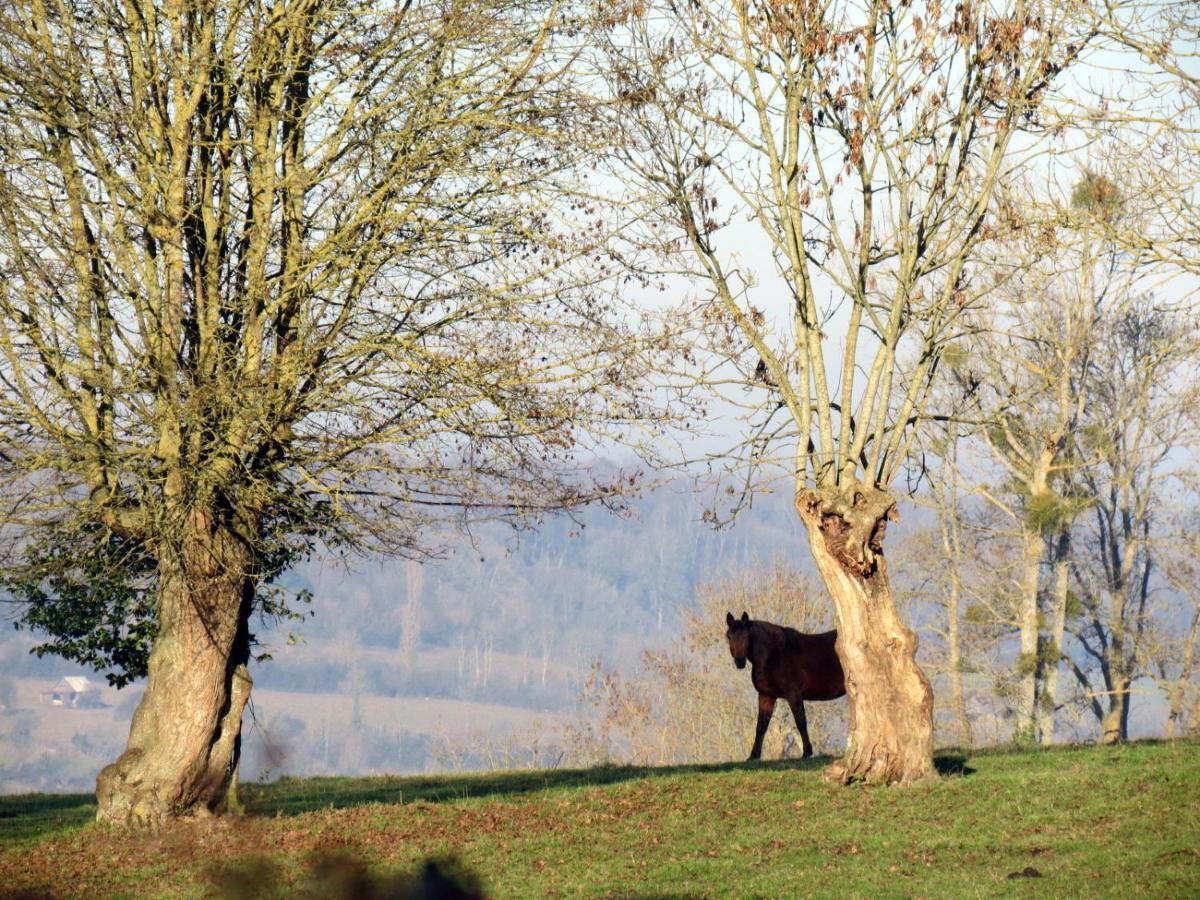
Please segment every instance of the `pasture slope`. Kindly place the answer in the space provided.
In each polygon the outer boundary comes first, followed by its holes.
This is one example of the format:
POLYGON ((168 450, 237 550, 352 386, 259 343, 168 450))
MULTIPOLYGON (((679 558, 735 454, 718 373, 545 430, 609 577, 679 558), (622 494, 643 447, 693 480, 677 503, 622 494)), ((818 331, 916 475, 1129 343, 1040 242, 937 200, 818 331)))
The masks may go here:
POLYGON ((436 777, 287 780, 243 787, 245 817, 179 825, 150 837, 132 839, 89 823, 95 807, 89 795, 0 796, 0 894, 25 897, 388 896, 395 879, 431 857, 453 857, 491 897, 593 896, 648 897, 993 897, 1200 896, 1200 742, 1191 740, 1029 751, 942 751, 939 755, 940 780, 906 789, 837 788, 821 782, 821 760, 646 769, 547 770, 436 777))

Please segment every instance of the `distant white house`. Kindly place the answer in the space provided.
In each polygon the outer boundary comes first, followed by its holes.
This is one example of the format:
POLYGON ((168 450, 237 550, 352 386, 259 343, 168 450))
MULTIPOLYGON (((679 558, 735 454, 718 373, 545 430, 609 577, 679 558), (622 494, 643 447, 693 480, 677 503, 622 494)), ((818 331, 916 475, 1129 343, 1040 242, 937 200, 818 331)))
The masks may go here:
POLYGON ((41 702, 45 705, 59 706, 75 708, 93 707, 102 705, 100 690, 100 685, 82 676, 65 676, 49 690, 41 692, 41 702))

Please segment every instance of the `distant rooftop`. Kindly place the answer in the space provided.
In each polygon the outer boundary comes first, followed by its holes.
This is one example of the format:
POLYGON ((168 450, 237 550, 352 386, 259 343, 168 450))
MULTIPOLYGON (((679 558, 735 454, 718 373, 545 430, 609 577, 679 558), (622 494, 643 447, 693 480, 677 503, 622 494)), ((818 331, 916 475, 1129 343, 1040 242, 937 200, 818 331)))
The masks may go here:
POLYGON ((67 684, 75 693, 83 693, 91 690, 95 690, 99 689, 99 685, 91 682, 87 677, 81 676, 65 676, 60 680, 67 684))

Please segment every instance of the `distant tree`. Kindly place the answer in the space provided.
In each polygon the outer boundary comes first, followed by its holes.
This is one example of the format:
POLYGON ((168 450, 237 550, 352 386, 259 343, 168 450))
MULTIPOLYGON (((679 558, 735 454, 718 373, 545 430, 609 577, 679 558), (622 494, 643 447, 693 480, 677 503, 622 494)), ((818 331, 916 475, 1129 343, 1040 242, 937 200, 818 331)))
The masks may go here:
POLYGON ((1188 330, 1195 313, 1175 268, 1119 242, 1116 236, 1160 214, 1149 198, 1127 195, 1114 179, 1087 169, 1060 202, 1013 204, 1013 239, 999 243, 993 268, 1005 281, 991 309, 970 313, 971 333, 952 362, 958 388, 957 413, 975 425, 966 431, 966 447, 945 456, 968 459, 966 482, 1007 519, 1007 526, 992 539, 1014 547, 1017 565, 1007 565, 999 554, 994 572, 1014 574, 994 580, 994 602, 977 609, 996 629, 1018 635, 1014 666, 1001 687, 1012 699, 1016 738, 1054 740, 1056 712, 1069 700, 1059 687, 1060 670, 1072 671, 1084 709, 1093 711, 1107 741, 1126 737, 1132 671, 1144 672, 1142 647, 1156 628, 1154 596, 1160 587, 1152 561, 1168 539, 1169 501, 1184 463, 1170 454, 1186 454, 1195 441, 1185 412, 1193 405, 1197 343, 1188 330))
POLYGON ((1137 304, 1105 322, 1099 332, 1098 362, 1090 376, 1088 412, 1096 462, 1079 473, 1090 503, 1072 566, 1081 609, 1070 625, 1086 657, 1072 670, 1086 692, 1104 742, 1128 740, 1133 680, 1154 672, 1147 649, 1173 628, 1162 619, 1164 595, 1157 569, 1179 551, 1171 549, 1171 513, 1177 499, 1194 503, 1195 494, 1185 492, 1181 476, 1193 466, 1198 440, 1192 413, 1200 397, 1195 386, 1200 378, 1200 345, 1193 315, 1166 310, 1152 297, 1143 297, 1137 304))
POLYGON ((944 731, 961 746, 970 747, 976 740, 968 705, 967 674, 977 670, 981 664, 969 641, 969 626, 964 614, 975 606, 975 599, 989 586, 971 570, 975 558, 972 529, 965 506, 967 488, 957 462, 959 442, 957 423, 949 423, 934 443, 941 458, 935 470, 926 472, 926 491, 916 501, 932 508, 937 517, 936 525, 911 533, 902 544, 902 555, 895 573, 902 605, 930 604, 938 611, 926 621, 922 630, 922 666, 935 681, 940 675, 949 690, 949 699, 935 694, 935 728, 941 705, 952 723, 944 731))
POLYGON ((1095 457, 1088 439, 1088 405, 1092 397, 1092 372, 1104 368, 1098 329, 1136 302, 1141 266, 1089 224, 1118 219, 1124 214, 1124 199, 1112 180, 1089 171, 1075 181, 1068 199, 1040 203, 1028 198, 1007 203, 1012 235, 994 247, 996 277, 1005 280, 990 308, 970 313, 970 337, 963 341, 954 368, 962 412, 977 425, 967 433, 987 451, 969 481, 1008 521, 1008 535, 1018 556, 1008 600, 1000 605, 1005 624, 1018 634, 1018 651, 1011 677, 1017 739, 1051 741, 1068 592, 1072 527, 1091 501, 1080 485, 1079 475, 1095 457))
MULTIPOLYGON (((1200 41, 1200 5, 1188 0, 1141 3, 1132 0, 1105 0, 1080 7, 1102 39, 1127 54, 1120 105, 1103 95, 1093 100, 1089 114, 1091 140, 1104 143, 1115 160, 1111 168, 1121 191, 1154 212, 1133 223, 1119 218, 1102 222, 1110 240, 1164 272, 1181 272, 1190 277, 1181 293, 1191 293, 1191 313, 1173 317, 1154 305, 1145 306, 1128 326, 1125 338, 1138 341, 1144 353, 1155 344, 1153 334, 1165 328, 1190 347, 1159 347, 1169 359, 1134 358, 1121 354, 1134 391, 1117 388, 1122 400, 1106 412, 1118 415, 1108 428, 1110 457, 1097 474, 1104 500, 1091 533, 1094 559, 1102 569, 1091 568, 1089 668, 1102 690, 1091 705, 1107 741, 1125 739, 1132 693, 1126 688, 1133 672, 1153 675, 1167 688, 1170 728, 1181 728, 1188 696, 1193 697, 1197 627, 1194 592, 1187 579, 1194 543, 1186 536, 1189 512, 1172 509, 1165 500, 1180 497, 1179 485, 1188 485, 1184 509, 1194 505, 1195 481, 1179 462, 1185 442, 1194 455, 1195 419, 1185 408, 1194 404, 1194 354, 1196 277, 1200 275, 1200 41), (1161 576, 1188 606, 1172 623, 1153 616, 1155 580, 1161 576), (1165 408, 1169 386, 1192 423, 1187 426, 1165 408), (1167 432, 1177 444, 1161 457, 1155 448, 1167 432), (1145 530, 1129 529, 1131 517, 1145 530)), ((1164 294, 1180 292, 1177 280, 1164 294)))
POLYGON ((971 262, 977 248, 998 226, 995 193, 1037 143, 1013 138, 1038 126, 1040 109, 1059 72, 1085 47, 1086 35, 1073 35, 1069 3, 909 4, 875 1, 704 0, 696 3, 631 2, 614 9, 608 69, 623 106, 627 177, 647 193, 648 239, 662 241, 701 288, 694 306, 699 342, 712 369, 708 382, 745 414, 747 428, 728 457, 744 463, 746 494, 780 471, 791 481, 814 559, 835 607, 852 712, 848 752, 827 774, 836 781, 911 782, 933 774, 932 691, 914 658, 917 639, 896 613, 883 552, 884 534, 897 509, 893 483, 925 421, 930 388, 963 310, 981 302, 993 285, 977 277, 971 262))
POLYGON ((619 267, 603 250, 610 224, 598 200, 578 196, 592 127, 587 105, 577 103, 571 64, 587 26, 564 4, 435 0, 377 5, 354 2, 204 0, 67 3, 20 0, 0 8, 0 521, 9 542, 8 586, 33 604, 27 622, 52 632, 51 649, 132 676, 144 667, 150 677, 123 755, 97 779, 98 819, 132 827, 223 808, 236 774, 243 709, 250 694, 251 615, 274 608, 273 579, 319 546, 419 557, 438 524, 487 514, 517 520, 622 492, 630 482, 579 477, 578 454, 636 424, 653 428, 657 400, 641 382, 647 340, 609 278, 619 267))
POLYGON ((1178 518, 1174 538, 1169 545, 1173 549, 1163 567, 1168 584, 1181 597, 1184 604, 1183 614, 1175 629, 1164 628, 1150 635, 1143 648, 1148 673, 1162 689, 1168 701, 1166 735, 1177 736, 1200 733, 1200 592, 1197 588, 1200 577, 1200 517, 1193 508, 1178 518))
POLYGON ((1160 213, 1152 223, 1111 222, 1112 239, 1146 257, 1200 275, 1200 44, 1200 6, 1191 0, 1163 0, 1151 4, 1136 0, 1104 0, 1080 5, 1079 11, 1108 46, 1123 54, 1122 103, 1113 103, 1108 86, 1101 86, 1086 112, 1094 135, 1104 135, 1122 155, 1119 183, 1124 193, 1154 204, 1160 213))

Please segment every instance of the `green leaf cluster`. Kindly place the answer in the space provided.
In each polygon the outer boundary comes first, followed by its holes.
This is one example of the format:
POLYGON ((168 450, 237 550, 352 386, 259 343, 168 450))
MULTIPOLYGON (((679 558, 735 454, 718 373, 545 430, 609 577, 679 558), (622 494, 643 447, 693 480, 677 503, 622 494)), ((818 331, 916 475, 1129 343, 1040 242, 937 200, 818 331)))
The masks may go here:
MULTIPOLYGON (((31 648, 36 656, 56 655, 101 671, 112 686, 122 687, 146 675, 150 652, 157 633, 158 562, 151 544, 115 534, 98 523, 51 526, 25 549, 21 563, 0 573, 0 586, 23 608, 13 625, 46 635, 49 639, 31 648)), ((249 574, 255 584, 255 609, 263 619, 299 621, 307 617, 302 609, 312 603, 310 590, 292 591, 277 582, 283 573, 310 555, 319 541, 337 547, 339 539, 329 505, 293 499, 268 511, 255 571, 249 574)))
POLYGON ((0 574, 0 585, 24 606, 14 625, 18 628, 29 628, 50 636, 31 650, 40 657, 50 653, 105 671, 108 682, 118 688, 146 674, 149 651, 157 631, 155 561, 143 544, 119 536, 96 524, 78 528, 53 527, 28 547, 21 564, 0 574))
POLYGON ((1065 496, 1053 490, 1049 489, 1028 497, 1025 504, 1025 519, 1028 528, 1032 531, 1048 534, 1055 533, 1071 523, 1091 502, 1086 498, 1080 497, 1065 496))

